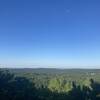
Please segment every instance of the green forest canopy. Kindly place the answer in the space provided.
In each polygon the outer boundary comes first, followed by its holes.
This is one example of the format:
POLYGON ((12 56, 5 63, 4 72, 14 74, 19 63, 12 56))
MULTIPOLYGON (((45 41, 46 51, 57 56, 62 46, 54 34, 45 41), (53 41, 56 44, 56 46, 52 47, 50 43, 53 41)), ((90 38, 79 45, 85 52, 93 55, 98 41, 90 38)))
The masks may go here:
POLYGON ((35 100, 33 99, 38 100, 77 100, 78 97, 78 100, 100 100, 100 88, 99 71, 97 70, 70 70, 62 71, 64 70, 51 69, 31 69, 1 69, 0 74, 0 100, 35 100), (53 72, 51 71, 53 70, 53 72))

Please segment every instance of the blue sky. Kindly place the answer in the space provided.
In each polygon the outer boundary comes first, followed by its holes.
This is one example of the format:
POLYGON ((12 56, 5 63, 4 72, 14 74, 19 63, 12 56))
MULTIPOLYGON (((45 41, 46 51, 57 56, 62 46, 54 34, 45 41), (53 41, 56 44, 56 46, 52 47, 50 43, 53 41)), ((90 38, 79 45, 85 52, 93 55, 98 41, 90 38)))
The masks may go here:
POLYGON ((34 67, 39 66, 48 67, 53 66, 58 67, 60 68, 62 66, 68 68, 70 67, 89 68, 96 66, 95 68, 99 68, 100 62, 100 0, 1 0, 0 3, 0 63, 1 65, 10 66, 28 66, 28 67, 32 65, 34 67))

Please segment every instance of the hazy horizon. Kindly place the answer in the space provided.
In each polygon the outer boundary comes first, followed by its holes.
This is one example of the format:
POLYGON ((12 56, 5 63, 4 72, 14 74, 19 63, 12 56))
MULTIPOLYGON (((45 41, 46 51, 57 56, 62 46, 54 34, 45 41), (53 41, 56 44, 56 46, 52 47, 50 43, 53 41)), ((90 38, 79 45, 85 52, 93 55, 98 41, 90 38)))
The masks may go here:
POLYGON ((100 69, 100 68, 99 64, 98 66, 69 66, 55 65, 56 66, 52 65, 11 65, 13 64, 9 65, 5 64, 5 65, 0 64, 0 68, 19 68, 17 69, 22 68, 22 69, 25 68, 31 68, 35 69, 33 68, 38 69, 36 68, 41 69, 41 68, 43 69, 47 68, 46 69, 48 68, 53 69, 100 69))

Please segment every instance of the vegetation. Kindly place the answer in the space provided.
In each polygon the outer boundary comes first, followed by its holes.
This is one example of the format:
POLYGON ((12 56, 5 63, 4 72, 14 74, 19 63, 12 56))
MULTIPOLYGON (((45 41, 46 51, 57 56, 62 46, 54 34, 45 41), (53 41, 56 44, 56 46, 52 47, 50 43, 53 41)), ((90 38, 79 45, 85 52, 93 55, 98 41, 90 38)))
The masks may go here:
POLYGON ((99 74, 100 70, 66 70, 48 69, 1 69, 0 72, 0 100, 100 100, 100 82, 99 78, 100 78, 99 74))

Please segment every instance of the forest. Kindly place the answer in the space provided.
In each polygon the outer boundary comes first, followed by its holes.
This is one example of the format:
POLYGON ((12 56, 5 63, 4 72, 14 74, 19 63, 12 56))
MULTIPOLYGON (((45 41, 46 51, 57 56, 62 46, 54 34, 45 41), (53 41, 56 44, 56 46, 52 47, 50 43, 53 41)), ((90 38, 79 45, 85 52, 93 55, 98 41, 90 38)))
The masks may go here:
POLYGON ((100 70, 92 69, 43 69, 39 68, 41 69, 0 69, 0 100, 100 100, 100 70))

